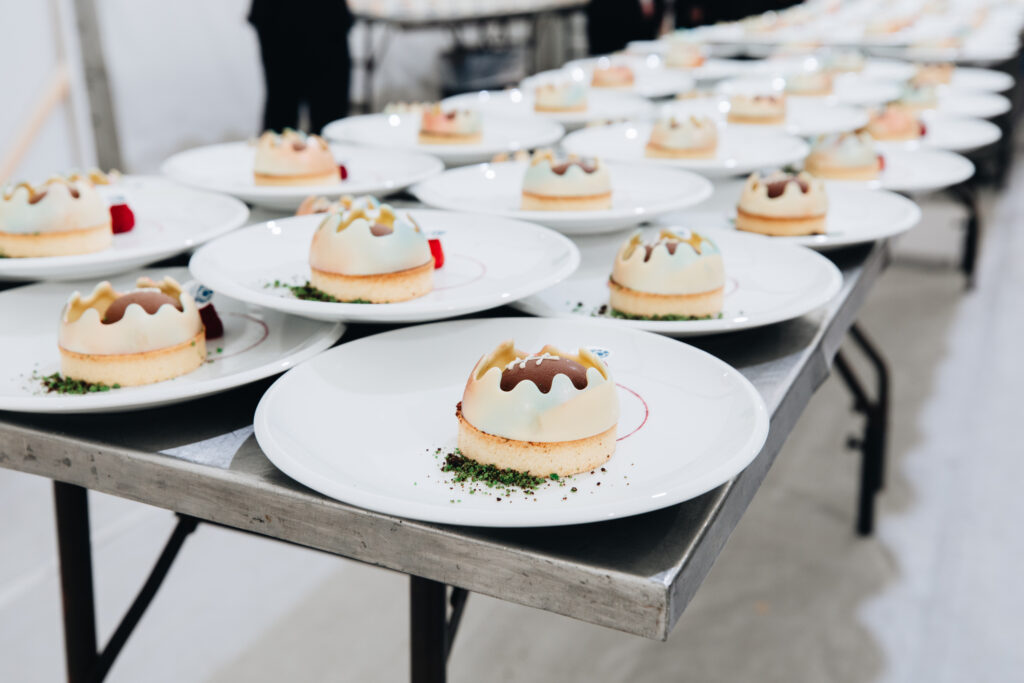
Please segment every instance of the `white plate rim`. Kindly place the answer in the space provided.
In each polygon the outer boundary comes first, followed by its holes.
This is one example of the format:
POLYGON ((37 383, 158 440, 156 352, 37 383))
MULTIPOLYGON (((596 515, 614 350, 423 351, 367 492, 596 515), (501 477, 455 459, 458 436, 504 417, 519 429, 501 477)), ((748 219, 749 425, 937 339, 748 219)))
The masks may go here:
MULTIPOLYGON (((272 464, 294 480, 342 503, 398 517, 427 522, 491 528, 521 528, 562 526, 611 520, 650 512, 690 500, 731 480, 746 468, 761 452, 769 434, 770 419, 764 399, 753 385, 740 371, 713 355, 683 342, 637 330, 627 330, 628 333, 651 336, 675 344, 681 344, 685 351, 719 367, 734 380, 750 403, 754 421, 752 432, 743 447, 716 476, 717 483, 700 485, 701 491, 688 492, 684 495, 666 495, 656 499, 636 499, 615 514, 595 514, 589 509, 574 510, 570 508, 556 520, 548 519, 540 523, 532 521, 536 516, 522 508, 513 513, 530 522, 503 519, 504 508, 496 509, 495 516, 475 509, 469 514, 485 518, 470 520, 460 517, 455 505, 450 507, 406 502, 415 514, 400 513, 372 504, 383 499, 390 501, 395 500, 394 496, 358 495, 358 489, 352 487, 347 490, 356 494, 339 496, 327 493, 325 489, 336 490, 333 481, 298 462, 273 444, 274 435, 270 427, 270 404, 289 382, 294 381, 293 370, 286 373, 273 384, 259 401, 254 418, 254 431, 261 450, 272 464), (453 514, 436 514, 440 510, 450 510, 453 514)), ((407 334, 428 326, 462 326, 500 321, 504 324, 513 319, 518 325, 543 320, 535 318, 484 318, 480 319, 436 322, 379 333, 389 335, 407 334)), ((340 346, 322 355, 341 354, 348 346, 380 335, 373 335, 340 346)), ((566 324, 605 326, 598 322, 574 321, 566 324)))
MULTIPOLYGON (((767 315, 759 319, 739 321, 722 319, 679 321, 658 321, 611 318, 592 318, 601 322, 633 328, 675 337, 712 335, 763 327, 795 319, 812 312, 829 303, 841 289, 843 284, 843 274, 832 261, 813 250, 793 242, 778 241, 771 237, 734 230, 707 229, 701 232, 713 238, 720 232, 729 233, 732 239, 749 240, 754 244, 801 254, 800 258, 813 258, 814 262, 830 275, 827 287, 817 290, 799 307, 767 315)), ((513 303, 514 308, 538 317, 580 319, 580 314, 551 308, 542 304, 536 294, 513 303)))
MULTIPOLYGON (((419 312, 393 308, 391 304, 364 304, 306 301, 268 295, 236 282, 203 261, 208 256, 206 247, 196 251, 189 263, 189 269, 195 278, 215 290, 240 301, 300 317, 347 322, 382 323, 422 323, 459 315, 464 315, 501 306, 555 284, 568 276, 578 268, 580 260, 579 250, 571 240, 556 231, 539 224, 501 217, 496 218, 511 224, 511 229, 520 230, 526 229, 547 231, 553 239, 562 243, 570 255, 564 271, 552 271, 544 278, 525 286, 521 285, 519 290, 492 304, 483 306, 439 306, 419 312)), ((253 224, 240 231, 261 232, 267 230, 268 223, 307 222, 311 216, 292 216, 285 218, 253 224)), ((454 215, 485 218, 492 221, 495 217, 479 214, 432 209, 409 208, 411 214, 454 215)), ((216 242, 211 242, 209 248, 216 246, 216 242)))
MULTIPOLYGON (((318 355, 329 348, 342 337, 346 329, 344 324, 322 322, 322 332, 307 339, 285 356, 259 366, 237 373, 196 383, 165 383, 151 386, 161 386, 165 391, 159 395, 140 401, 132 398, 135 394, 114 391, 78 396, 27 396, 19 398, 0 397, 0 410, 36 414, 76 414, 103 413, 138 410, 184 402, 209 396, 246 385, 289 370, 318 355)), ((15 294, 20 288, 0 292, 0 297, 15 294)), ((44 282, 24 285, 23 287, 33 287, 52 284, 44 282)), ((180 269, 187 275, 183 266, 175 269, 163 269, 173 276, 173 271, 180 269)))

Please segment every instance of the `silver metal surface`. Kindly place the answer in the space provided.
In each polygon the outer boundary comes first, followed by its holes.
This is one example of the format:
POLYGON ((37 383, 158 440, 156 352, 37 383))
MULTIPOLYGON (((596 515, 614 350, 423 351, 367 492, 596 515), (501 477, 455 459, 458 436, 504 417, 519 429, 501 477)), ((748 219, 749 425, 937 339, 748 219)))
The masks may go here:
MULTIPOLYGON (((741 517, 815 389, 825 380, 834 354, 887 260, 886 243, 833 253, 846 281, 835 301, 811 315, 779 325, 700 340, 695 343, 738 368, 761 392, 772 416, 770 434, 761 455, 736 479, 694 500, 645 515, 603 523, 546 529, 479 529, 418 523, 356 508, 326 498, 287 478, 272 466, 251 436, 242 446, 227 469, 201 465, 158 453, 247 427, 267 381, 210 398, 167 408, 118 415, 34 416, 0 413, 0 466, 37 474, 242 529, 650 638, 666 639, 741 517)), ((345 340, 387 329, 379 326, 353 325, 345 340)))

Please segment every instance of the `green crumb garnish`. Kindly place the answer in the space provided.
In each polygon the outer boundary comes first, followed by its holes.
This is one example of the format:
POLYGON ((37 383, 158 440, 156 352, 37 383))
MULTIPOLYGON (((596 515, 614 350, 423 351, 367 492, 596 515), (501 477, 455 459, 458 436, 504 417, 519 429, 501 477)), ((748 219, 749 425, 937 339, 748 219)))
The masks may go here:
POLYGON ((309 281, 302 285, 290 285, 279 280, 274 280, 273 283, 264 286, 289 290, 295 297, 301 300, 337 303, 368 304, 373 303, 367 300, 359 299, 342 301, 331 295, 313 287, 309 281))
POLYGON ((555 481, 559 480, 559 475, 556 473, 551 473, 549 476, 550 479, 555 481))
POLYGON ((672 315, 660 316, 638 316, 628 314, 610 307, 608 314, 612 317, 623 319, 636 320, 659 321, 688 321, 705 320, 720 319, 724 316, 721 312, 713 315, 699 316, 672 315))
POLYGON ((223 352, 223 348, 221 347, 217 347, 216 349, 216 353, 221 353, 223 352))
POLYGON ((93 383, 64 377, 58 373, 45 376, 33 375, 33 379, 39 380, 48 393, 73 394, 81 394, 105 392, 115 389, 121 388, 119 384, 109 385, 98 383, 93 383))
POLYGON ((545 478, 534 476, 528 473, 510 469, 502 469, 493 465, 483 464, 463 456, 459 448, 447 454, 440 470, 454 474, 453 482, 457 484, 472 481, 480 482, 490 488, 501 488, 506 493, 515 488, 522 489, 525 493, 532 494, 536 488, 545 482, 545 478))

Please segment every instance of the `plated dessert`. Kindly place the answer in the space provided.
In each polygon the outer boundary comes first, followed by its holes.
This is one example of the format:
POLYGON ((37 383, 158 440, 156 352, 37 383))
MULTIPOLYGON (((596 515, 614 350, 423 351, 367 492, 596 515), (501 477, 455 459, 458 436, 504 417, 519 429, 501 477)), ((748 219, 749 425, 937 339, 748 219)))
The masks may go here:
POLYGON ((725 275, 721 252, 711 240, 695 232, 662 229, 654 241, 645 241, 642 232, 638 230, 622 245, 616 255, 611 276, 608 282, 610 293, 609 303, 614 314, 629 318, 671 320, 714 317, 721 313, 724 293, 725 275))
POLYGON ((951 83, 955 67, 954 63, 931 63, 917 65, 916 70, 910 81, 914 86, 924 86, 947 85, 951 83))
POLYGON ((587 110, 587 89, 584 83, 572 79, 558 82, 546 83, 536 86, 534 93, 534 110, 540 112, 579 112, 587 110))
POLYGON ((718 142, 718 131, 716 123, 710 117, 692 115, 684 117, 671 116, 659 119, 653 125, 649 139, 645 147, 645 156, 655 158, 698 159, 715 158, 718 142))
POLYGON ((904 108, 912 111, 917 112, 938 107, 938 95, 934 85, 916 85, 909 82, 905 87, 897 100, 891 104, 891 106, 904 108))
POLYGON ((479 143, 482 138, 482 119, 478 111, 467 109, 460 109, 444 110, 439 104, 423 109, 418 139, 421 144, 470 144, 479 143))
POLYGON ((593 70, 591 81, 591 86, 599 88, 631 88, 635 83, 635 75, 632 69, 627 65, 619 65, 614 64, 604 67, 598 67, 593 70))
POLYGON ((257 141, 254 162, 254 181, 256 185, 275 186, 300 186, 333 184, 342 181, 342 173, 326 141, 318 135, 310 135, 286 128, 281 134, 271 131, 264 132, 257 141))
POLYGON ((911 110, 901 107, 886 106, 882 109, 871 112, 869 122, 864 129, 873 139, 881 141, 902 141, 917 140, 926 134, 926 126, 911 110))
POLYGON ((835 73, 856 73, 864 70, 866 61, 864 56, 859 50, 835 50, 826 55, 824 59, 824 70, 835 73))
POLYGON ((309 252, 309 262, 311 269, 310 285, 340 302, 367 303, 390 303, 409 300, 426 295, 432 288, 435 263, 426 235, 408 214, 399 214, 389 205, 379 203, 374 197, 362 197, 351 201, 350 205, 327 215, 314 233, 309 252))
POLYGON ((786 116, 786 99, 784 94, 740 94, 730 97, 730 105, 727 118, 729 122, 743 124, 777 125, 784 124, 786 116))
POLYGON ((111 247, 113 232, 111 213, 107 203, 89 180, 77 176, 69 178, 55 176, 39 186, 24 182, 5 188, 0 196, 0 256, 12 258, 50 257, 98 252, 111 247))
POLYGON ((791 236, 821 234, 825 233, 825 220, 828 207, 828 199, 823 182, 805 172, 797 174, 777 171, 763 177, 758 173, 751 174, 746 181, 737 206, 736 229, 774 236, 791 236))
POLYGON ((876 180, 885 164, 881 155, 877 153, 872 137, 866 131, 857 133, 844 133, 822 136, 817 139, 804 163, 804 170, 816 177, 837 180, 876 180))
POLYGON ((552 150, 542 150, 535 153, 527 169, 523 180, 521 208, 528 211, 568 211, 608 209, 612 207, 612 187, 610 175, 604 163, 596 158, 582 158, 575 155, 557 158, 552 150))
POLYGON ((800 96, 824 96, 831 95, 834 90, 832 74, 825 71, 808 71, 785 77, 785 89, 788 94, 800 96))
POLYGON ((534 355, 517 349, 512 341, 505 341, 478 361, 467 381, 462 400, 456 407, 459 449, 464 456, 481 463, 528 473, 538 477, 566 476, 594 469, 608 460, 615 451, 619 406, 615 384, 607 367, 595 354, 584 348, 569 354, 549 345, 534 355))
POLYGON ((683 40, 676 39, 669 42, 669 46, 665 58, 665 66, 673 68, 691 69, 702 66, 706 61, 706 54, 704 49, 699 44, 683 40))
POLYGON ((206 332, 196 302, 174 279, 168 277, 159 282, 140 277, 136 289, 129 292, 117 292, 109 282, 102 282, 86 297, 75 291, 61 313, 58 336, 62 375, 66 378, 109 387, 144 385, 166 380, 189 373, 201 366, 206 357, 206 332))

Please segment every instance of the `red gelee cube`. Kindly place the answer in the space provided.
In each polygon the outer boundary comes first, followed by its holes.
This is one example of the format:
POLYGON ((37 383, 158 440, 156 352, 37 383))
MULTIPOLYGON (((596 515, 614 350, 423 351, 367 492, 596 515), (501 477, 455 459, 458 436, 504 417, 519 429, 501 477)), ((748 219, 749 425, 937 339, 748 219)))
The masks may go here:
POLYGON ((338 164, 338 168, 340 175, 341 181, 347 180, 348 176, 348 172, 346 166, 343 164, 338 164))
POLYGON ((114 234, 124 233, 132 230, 135 224, 135 218, 133 212, 127 204, 123 203, 110 206, 110 213, 112 224, 112 229, 114 234))
POLYGON ((879 154, 877 155, 879 170, 885 171, 885 160, 883 155, 879 154))
POLYGON ((919 122, 920 130, 920 135, 924 137, 927 133, 927 127, 925 123, 921 122, 920 124, 919 122))
POLYGON ((430 238, 428 241, 429 247, 435 263, 435 269, 441 268, 444 264, 444 255, 441 243, 439 238, 430 238))
POLYGON ((222 337, 224 333, 223 324, 212 303, 209 303, 199 309, 200 318, 205 328, 205 339, 216 339, 222 337))

